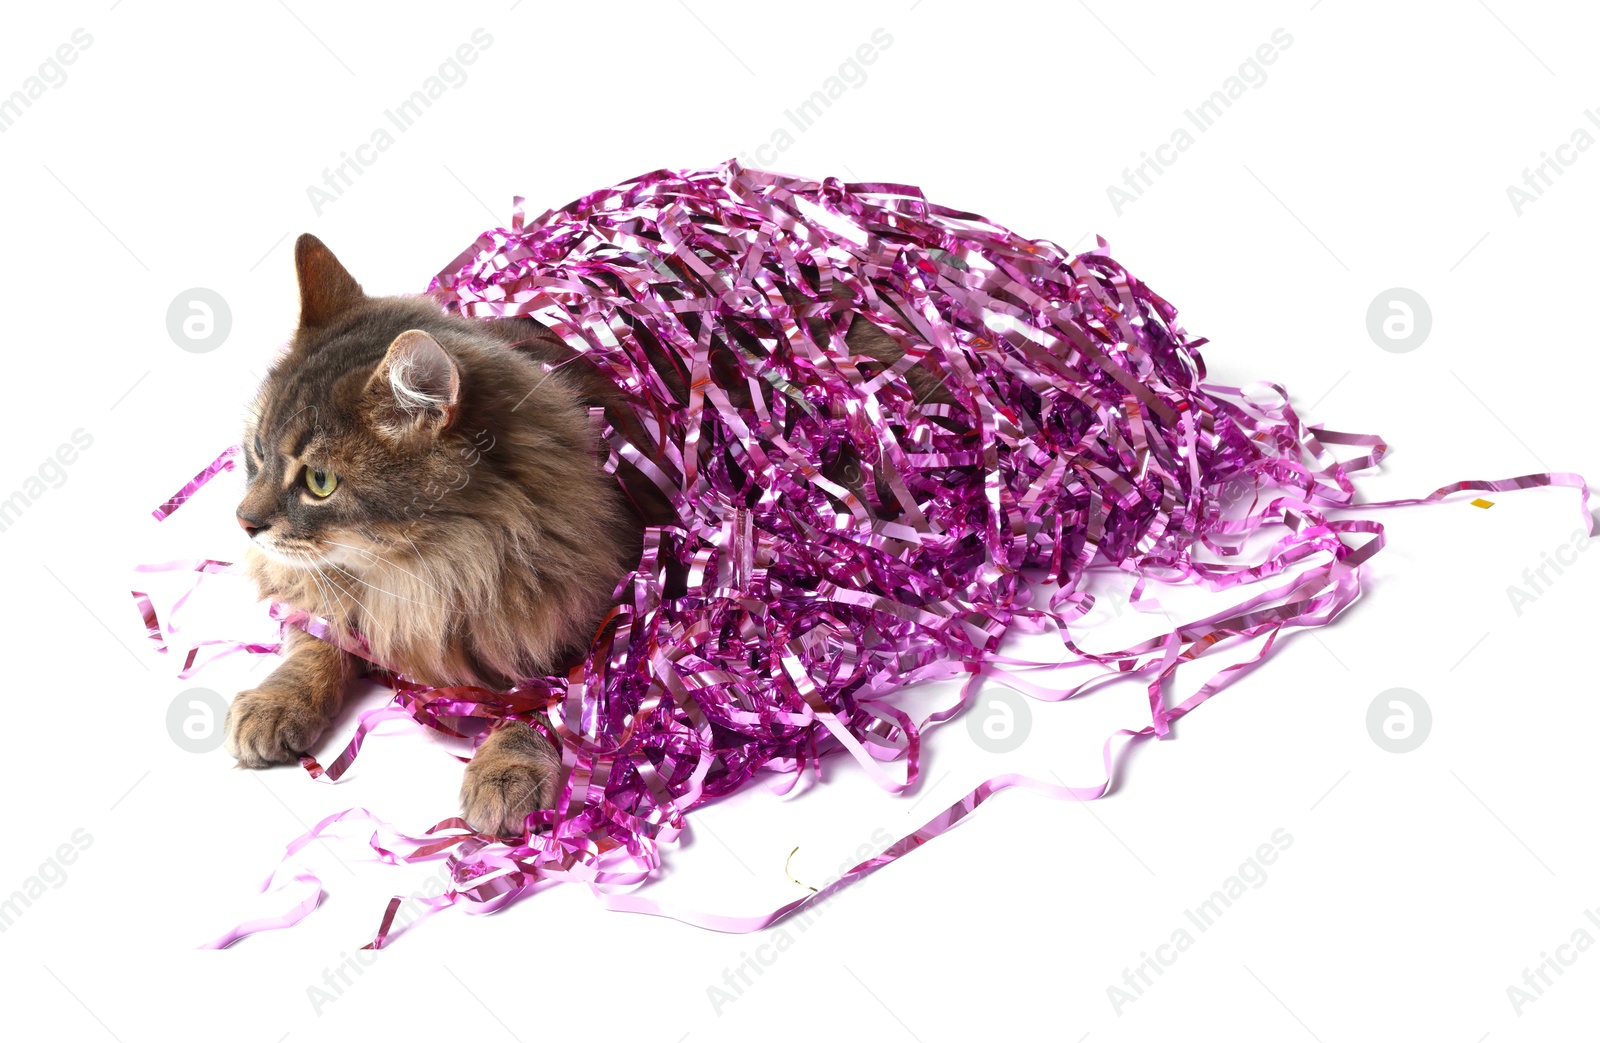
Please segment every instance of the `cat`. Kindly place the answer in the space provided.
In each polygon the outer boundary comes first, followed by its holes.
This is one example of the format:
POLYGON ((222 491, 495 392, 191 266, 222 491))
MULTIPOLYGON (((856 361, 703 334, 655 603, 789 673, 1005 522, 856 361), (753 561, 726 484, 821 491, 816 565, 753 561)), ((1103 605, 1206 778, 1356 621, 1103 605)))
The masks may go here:
MULTIPOLYGON (((476 319, 447 315, 429 295, 369 297, 323 242, 306 233, 294 245, 301 314, 293 339, 263 381, 242 441, 248 484, 236 516, 249 542, 243 563, 261 595, 326 618, 339 634, 364 638, 374 660, 426 686, 474 685, 502 691, 520 680, 559 671, 583 655, 621 580, 638 560, 645 526, 672 523, 673 503, 625 462, 609 475, 594 408, 620 429, 637 430, 638 421, 611 382, 547 328, 530 319, 476 319)), ((243 768, 294 762, 323 736, 368 662, 290 626, 279 666, 257 687, 237 694, 225 720, 226 748, 243 768)), ((520 836, 528 813, 553 807, 561 781, 560 753, 536 728, 505 721, 484 738, 465 770, 459 798, 468 827, 485 835, 520 836)), ((902 356, 897 342, 858 314, 845 334, 849 349, 887 366, 902 356)), ((907 374, 919 395, 949 400, 936 370, 920 365, 907 374)), ((846 453, 826 473, 849 487, 859 479, 846 453)), ((682 379, 668 389, 684 401, 682 379)))

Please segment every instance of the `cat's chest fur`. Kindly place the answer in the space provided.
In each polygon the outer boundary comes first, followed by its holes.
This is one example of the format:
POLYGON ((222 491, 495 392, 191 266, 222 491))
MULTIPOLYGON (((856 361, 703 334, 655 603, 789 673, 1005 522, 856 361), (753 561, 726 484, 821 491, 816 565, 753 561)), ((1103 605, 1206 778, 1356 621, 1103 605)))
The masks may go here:
MULTIPOLYGON (((392 664, 413 680, 432 685, 456 683, 466 679, 484 682, 484 671, 467 637, 468 623, 462 597, 449 578, 438 574, 438 566, 421 557, 407 559, 403 564, 348 551, 303 568, 283 569, 252 547, 245 564, 265 595, 324 619, 344 640, 352 642, 359 636, 378 663, 392 664)), ((481 628, 489 618, 480 604, 471 625, 481 628)))

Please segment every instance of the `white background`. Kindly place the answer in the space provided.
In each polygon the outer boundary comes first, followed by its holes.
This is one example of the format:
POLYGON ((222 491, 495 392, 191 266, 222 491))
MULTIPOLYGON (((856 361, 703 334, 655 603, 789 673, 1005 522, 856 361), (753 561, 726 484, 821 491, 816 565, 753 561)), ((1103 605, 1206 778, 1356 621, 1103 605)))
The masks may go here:
MULTIPOLYGON (((230 476, 161 526, 148 512, 237 436, 244 399, 293 324, 292 235, 315 231, 373 293, 414 292, 522 194, 531 214, 653 167, 703 167, 755 149, 879 27, 893 38, 855 85, 769 164, 797 174, 917 183, 933 198, 1074 248, 1104 234, 1118 259, 1176 305, 1219 382, 1281 381, 1311 421, 1386 435, 1394 452, 1360 488, 1368 499, 1420 494, 1450 481, 1558 470, 1600 474, 1593 424, 1595 229, 1600 150, 1583 152, 1519 215, 1506 192, 1600 107, 1594 10, 1576 3, 1127 3, 571 4, 100 3, 19 6, 0 35, 0 94, 16 89, 80 27, 94 42, 0 137, 7 345, 0 498, 19 488, 76 428, 94 443, 1 537, 8 718, 0 898, 24 883, 79 828, 93 843, 0 937, 7 1025, 74 1039, 322 1039, 510 1032, 523 1041, 599 1033, 668 1040, 843 1038, 1260 1039, 1555 1040, 1592 1032, 1600 952, 1584 951, 1536 1001, 1516 1009, 1506 989, 1573 937, 1600 902, 1592 822, 1594 555, 1584 554, 1517 613, 1506 589, 1569 541, 1580 520, 1571 490, 1539 490, 1382 513, 1391 543, 1367 571, 1368 594, 1331 629, 1287 640, 1271 662, 1129 759, 1119 790, 1090 806, 1003 793, 960 828, 841 895, 791 946, 602 910, 582 888, 559 888, 490 918, 446 912, 418 927, 320 1006, 308 991, 370 936, 387 897, 419 886, 426 872, 361 863, 360 843, 309 849, 330 896, 300 927, 248 939, 224 956, 190 951, 243 917, 272 910, 253 890, 307 823, 357 804, 413 832, 452 812, 460 767, 416 728, 388 725, 341 786, 317 785, 295 767, 255 775, 177 748, 165 726, 177 665, 150 653, 128 595, 133 563, 240 552, 230 476), (467 75, 318 215, 306 192, 480 26, 494 38, 467 75), (1117 1009, 1106 993, 1279 828, 1294 840, 1266 875, 1134 1002, 1117 1009), (1106 192, 1281 27, 1294 39, 1248 92, 1119 215, 1106 192), (1395 686, 1417 691, 1432 708, 1433 732, 1414 753, 1385 753, 1366 732, 1368 704, 1395 686), (167 332, 167 306, 191 286, 217 290, 232 309, 230 337, 211 353, 182 351, 167 332), (1416 351, 1385 352, 1367 335, 1367 307, 1391 286, 1416 290, 1432 308, 1432 332, 1416 351), (715 1005, 706 990, 758 951, 772 963, 734 1002, 715 1005)), ((959 720, 931 737, 924 784, 894 799, 836 760, 821 787, 788 804, 756 790, 704 812, 653 894, 719 913, 757 914, 800 894, 782 869, 809 883, 828 877, 879 829, 898 837, 989 775, 1014 770, 1091 785, 1106 732, 1141 722, 1142 690, 1132 684, 1065 705, 1035 705, 1029 740, 1004 757, 979 750, 959 720)), ((244 660, 194 679, 227 695, 244 682, 244 660)))

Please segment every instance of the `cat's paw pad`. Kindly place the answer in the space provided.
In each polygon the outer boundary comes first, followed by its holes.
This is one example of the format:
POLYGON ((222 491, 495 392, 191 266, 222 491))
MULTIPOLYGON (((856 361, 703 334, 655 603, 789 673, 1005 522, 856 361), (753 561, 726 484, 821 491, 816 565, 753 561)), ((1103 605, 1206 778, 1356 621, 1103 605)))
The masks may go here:
POLYGON ((560 763, 546 743, 543 749, 531 748, 525 743, 497 743, 490 740, 479 750, 465 770, 460 796, 463 815, 470 828, 479 833, 504 837, 525 835, 525 817, 530 813, 554 808, 560 776, 560 763))
POLYGON ((230 705, 225 722, 225 748, 244 768, 261 768, 294 761, 319 739, 329 722, 301 697, 280 691, 259 688, 239 693, 230 705))

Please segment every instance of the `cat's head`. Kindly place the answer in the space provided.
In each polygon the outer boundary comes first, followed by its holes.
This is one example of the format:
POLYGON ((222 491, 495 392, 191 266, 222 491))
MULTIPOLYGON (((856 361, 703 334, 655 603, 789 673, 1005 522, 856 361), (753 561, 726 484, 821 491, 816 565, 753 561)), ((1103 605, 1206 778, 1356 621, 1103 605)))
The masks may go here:
POLYGON ((238 522, 262 554, 284 565, 331 561, 348 567, 396 549, 432 521, 427 515, 460 508, 453 500, 470 481, 466 471, 480 460, 493 436, 463 424, 463 352, 470 358, 477 329, 442 315, 427 298, 369 298, 329 250, 312 235, 298 239, 295 254, 301 301, 300 323, 288 352, 274 365, 262 387, 242 444, 249 486, 237 512, 238 522))

